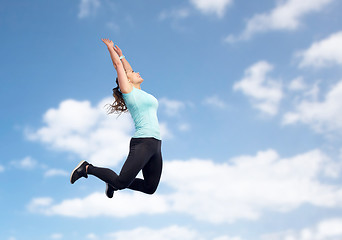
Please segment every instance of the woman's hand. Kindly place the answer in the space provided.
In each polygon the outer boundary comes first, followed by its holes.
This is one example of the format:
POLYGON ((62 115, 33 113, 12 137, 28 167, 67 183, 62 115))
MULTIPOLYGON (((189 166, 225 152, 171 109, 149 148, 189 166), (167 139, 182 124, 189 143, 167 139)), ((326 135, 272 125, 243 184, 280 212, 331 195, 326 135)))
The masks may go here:
POLYGON ((122 51, 116 44, 114 47, 115 52, 120 56, 124 55, 122 53, 122 51))
POLYGON ((101 39, 106 45, 109 49, 114 48, 114 44, 113 41, 112 41, 108 39, 101 39))

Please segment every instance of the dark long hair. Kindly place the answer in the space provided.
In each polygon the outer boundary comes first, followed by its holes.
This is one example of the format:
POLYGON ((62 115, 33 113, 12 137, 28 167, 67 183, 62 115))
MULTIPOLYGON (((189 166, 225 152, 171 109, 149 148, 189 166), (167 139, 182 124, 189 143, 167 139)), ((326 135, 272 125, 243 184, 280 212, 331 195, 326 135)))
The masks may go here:
POLYGON ((119 87, 118 78, 116 78, 116 83, 117 85, 114 89, 113 87, 113 92, 114 102, 108 106, 108 114, 115 113, 121 114, 122 113, 127 111, 127 107, 125 103, 121 92, 119 87))

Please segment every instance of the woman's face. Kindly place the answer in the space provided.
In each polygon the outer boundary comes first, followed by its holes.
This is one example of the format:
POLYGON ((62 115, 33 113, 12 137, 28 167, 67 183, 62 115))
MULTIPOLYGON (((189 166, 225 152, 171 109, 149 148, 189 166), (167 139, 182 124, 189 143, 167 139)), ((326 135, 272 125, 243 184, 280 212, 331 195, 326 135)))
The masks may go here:
POLYGON ((143 78, 140 76, 139 72, 138 72, 130 71, 132 72, 128 72, 126 73, 127 77, 131 83, 136 84, 142 83, 143 82, 143 78))

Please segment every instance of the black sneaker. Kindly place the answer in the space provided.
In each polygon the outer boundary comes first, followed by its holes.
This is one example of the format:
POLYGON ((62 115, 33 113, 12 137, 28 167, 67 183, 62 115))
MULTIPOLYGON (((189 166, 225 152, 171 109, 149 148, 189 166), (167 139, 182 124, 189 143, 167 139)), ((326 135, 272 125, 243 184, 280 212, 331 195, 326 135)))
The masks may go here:
POLYGON ((106 189, 105 193, 108 198, 112 198, 114 194, 115 188, 109 184, 107 182, 106 185, 106 189))
POLYGON ((83 177, 88 178, 88 176, 86 172, 86 166, 90 164, 84 160, 80 162, 72 172, 70 178, 70 180, 71 184, 72 184, 80 178, 83 177))

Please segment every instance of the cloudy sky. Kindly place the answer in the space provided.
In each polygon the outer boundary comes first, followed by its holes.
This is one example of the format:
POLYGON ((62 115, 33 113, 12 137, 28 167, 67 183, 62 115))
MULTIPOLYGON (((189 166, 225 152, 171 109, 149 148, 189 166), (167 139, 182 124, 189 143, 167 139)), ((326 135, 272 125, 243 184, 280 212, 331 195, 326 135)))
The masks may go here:
POLYGON ((259 1, 235 0, 176 0, 172 1, 142 0, 117 1, 113 0, 0 0, 1 43, 0 48, 0 81, 1 132, 0 185, 1 239, 8 240, 89 239, 94 240, 335 240, 342 239, 342 45, 342 2, 337 0, 263 0, 259 1), (105 184, 94 177, 83 179, 71 186, 69 179, 70 172, 83 158, 95 165, 109 167, 119 172, 128 152, 128 145, 135 128, 129 115, 107 115, 106 105, 112 101, 111 93, 116 75, 107 51, 100 38, 110 38, 120 47, 135 71, 139 71, 144 80, 142 89, 154 95, 159 101, 158 115, 162 129, 164 168, 160 186, 153 196, 127 190, 116 192, 112 200, 104 195, 105 184))

